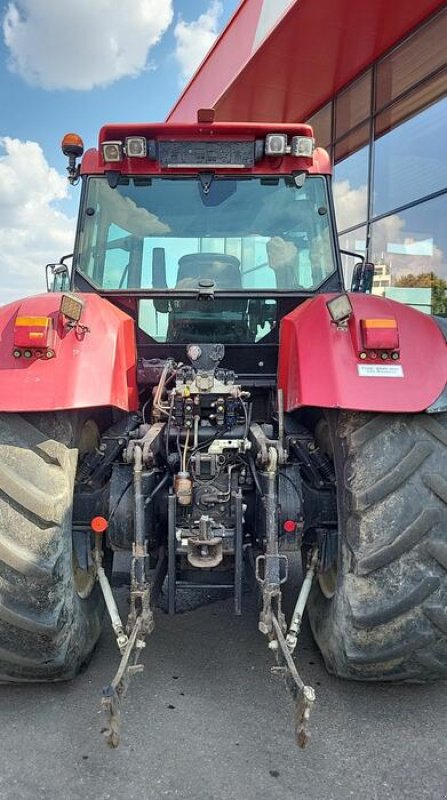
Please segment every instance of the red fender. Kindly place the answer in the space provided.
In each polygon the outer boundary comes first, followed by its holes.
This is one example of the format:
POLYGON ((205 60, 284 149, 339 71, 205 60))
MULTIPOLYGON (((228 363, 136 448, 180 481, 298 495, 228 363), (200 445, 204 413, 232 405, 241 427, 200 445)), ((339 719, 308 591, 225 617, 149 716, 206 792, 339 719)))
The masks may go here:
POLYGON ((85 302, 80 321, 81 328, 69 329, 59 313, 62 294, 52 293, 39 295, 15 302, 0 308, 0 411, 13 412, 43 411, 108 406, 130 411, 139 408, 136 378, 136 352, 134 323, 132 319, 108 301, 95 294, 77 294, 85 302), (35 349, 31 358, 13 357, 16 317, 50 317, 53 358, 37 357, 35 349))
POLYGON ((278 373, 278 385, 283 390, 285 411, 289 411, 306 406, 389 412, 419 412, 425 410, 439 397, 447 383, 447 348, 445 338, 431 317, 398 302, 367 294, 349 294, 354 313, 345 327, 332 323, 326 302, 337 295, 322 294, 306 301, 283 319, 281 325, 278 373), (372 358, 373 350, 366 350, 367 357, 363 361, 358 355, 365 352, 365 328, 367 324, 361 320, 371 320, 378 329, 384 320, 383 341, 388 337, 391 320, 395 320, 398 339, 399 360, 392 361, 388 349, 388 360, 382 360, 380 348, 376 352, 376 358, 372 358))

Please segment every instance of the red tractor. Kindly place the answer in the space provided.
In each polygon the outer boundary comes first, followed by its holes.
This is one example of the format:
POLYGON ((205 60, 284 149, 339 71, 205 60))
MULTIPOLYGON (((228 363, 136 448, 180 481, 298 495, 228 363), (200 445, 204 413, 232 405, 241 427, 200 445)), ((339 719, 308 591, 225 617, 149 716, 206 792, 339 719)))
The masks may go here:
POLYGON ((102 127, 97 148, 83 153, 82 141, 72 133, 62 140, 71 182, 83 181, 71 275, 64 260, 46 268, 50 292, 11 303, 0 309, 0 681, 59 681, 73 677, 88 659, 100 635, 105 606, 109 612, 121 656, 118 671, 102 698, 109 715, 108 742, 117 745, 120 700, 153 625, 153 605, 165 585, 169 612, 175 613, 177 587, 226 587, 234 597, 234 613, 241 614, 246 565, 252 565, 262 596, 259 626, 298 697, 298 738, 303 745, 314 692, 301 681, 292 657, 306 604, 312 631, 329 671, 345 679, 424 682, 447 676, 447 358, 445 321, 371 294, 373 269, 362 261, 355 267, 352 292, 345 292, 334 218, 328 155, 315 146, 311 127, 301 124, 214 123, 212 114, 202 109, 197 124, 115 124, 102 127), (121 620, 109 581, 113 552, 131 552, 130 609, 127 625, 121 620), (291 549, 302 551, 305 578, 291 619, 287 623, 280 603, 291 549))

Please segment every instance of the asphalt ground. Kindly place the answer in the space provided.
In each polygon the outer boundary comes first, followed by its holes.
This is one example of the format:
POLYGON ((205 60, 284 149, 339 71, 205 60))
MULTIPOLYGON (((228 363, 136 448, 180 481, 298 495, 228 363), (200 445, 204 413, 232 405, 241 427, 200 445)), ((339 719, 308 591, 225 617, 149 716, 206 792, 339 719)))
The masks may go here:
MULTIPOLYGON (((100 709, 101 687, 109 682, 119 662, 110 626, 106 627, 88 669, 69 684, 0 687, 0 800, 148 800, 166 798, 197 800, 330 800, 447 799, 447 685, 411 686, 376 685, 343 682, 328 675, 306 625, 299 643, 298 662, 303 678, 316 689, 317 699, 311 721, 311 740, 305 752, 295 747, 293 733, 293 706, 282 680, 270 672, 273 661, 263 636, 257 630, 257 601, 252 594, 244 594, 244 616, 234 617, 230 598, 212 602, 201 596, 183 604, 185 611, 171 618, 160 609, 156 610, 156 628, 143 655, 144 673, 134 678, 123 709, 121 746, 115 751, 107 748, 100 733, 103 719, 100 709)), ((116 589, 122 611, 126 609, 126 588, 116 589)))

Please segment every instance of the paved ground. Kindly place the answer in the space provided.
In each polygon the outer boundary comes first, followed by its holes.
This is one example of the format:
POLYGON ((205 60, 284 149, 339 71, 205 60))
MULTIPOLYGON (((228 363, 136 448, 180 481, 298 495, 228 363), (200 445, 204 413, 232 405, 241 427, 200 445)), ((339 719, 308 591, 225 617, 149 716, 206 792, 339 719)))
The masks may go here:
MULTIPOLYGON (((70 684, 32 687, 0 687, 1 713, 0 752, 0 800, 157 800, 168 797, 189 800, 356 800, 447 799, 447 685, 399 687, 344 683, 328 676, 307 630, 303 636, 300 659, 302 674, 316 688, 318 701, 312 719, 312 740, 306 752, 298 750, 293 743, 292 706, 280 679, 270 675, 271 656, 256 628, 257 609, 252 597, 244 596, 247 613, 241 618, 232 617, 230 599, 211 603, 171 618, 158 610, 156 629, 145 652, 145 674, 136 677, 127 698, 123 720, 123 741, 118 751, 107 750, 99 733, 102 715, 98 711, 101 686, 108 682, 117 663, 113 638, 107 629, 87 671, 70 684)), ((124 591, 119 591, 124 608, 124 591)))

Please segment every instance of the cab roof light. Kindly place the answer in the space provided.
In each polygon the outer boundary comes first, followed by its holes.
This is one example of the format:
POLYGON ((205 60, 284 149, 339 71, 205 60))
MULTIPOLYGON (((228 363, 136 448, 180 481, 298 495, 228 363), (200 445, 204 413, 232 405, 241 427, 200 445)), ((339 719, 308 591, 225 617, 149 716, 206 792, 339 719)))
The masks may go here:
POLYGON ((81 157, 83 153, 84 149, 82 138, 78 135, 74 133, 66 133, 61 142, 61 148, 64 155, 68 157, 72 155, 76 158, 81 157))
POLYGON ((267 134, 265 141, 265 155, 272 156, 284 155, 289 154, 296 157, 301 157, 312 158, 315 147, 315 141, 313 137, 305 136, 292 136, 289 146, 287 134, 279 133, 267 134))
POLYGON ((81 157, 84 151, 84 145, 81 137, 74 133, 66 133, 61 142, 61 147, 63 154, 67 157, 69 161, 67 169, 68 177, 69 182, 73 185, 79 180, 80 168, 75 161, 81 157))
POLYGON ((300 136, 294 136, 291 140, 291 146, 290 150, 292 155, 298 157, 305 157, 312 158, 315 147, 315 141, 312 137, 300 136))
POLYGON ((283 155, 290 152, 290 148, 288 146, 288 139, 286 134, 278 133, 273 133, 267 135, 265 139, 265 155, 274 156, 283 155))
POLYGON ((120 141, 107 141, 102 143, 102 150, 103 158, 105 162, 117 162, 122 161, 123 157, 123 143, 120 141))
POLYGON ((131 158, 142 158, 146 157, 147 153, 147 145, 145 137, 136 137, 126 137, 124 147, 126 155, 131 158))

